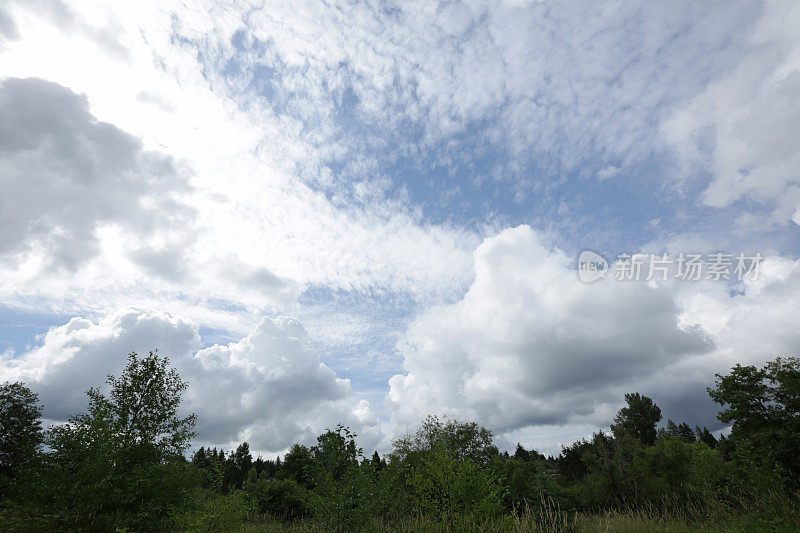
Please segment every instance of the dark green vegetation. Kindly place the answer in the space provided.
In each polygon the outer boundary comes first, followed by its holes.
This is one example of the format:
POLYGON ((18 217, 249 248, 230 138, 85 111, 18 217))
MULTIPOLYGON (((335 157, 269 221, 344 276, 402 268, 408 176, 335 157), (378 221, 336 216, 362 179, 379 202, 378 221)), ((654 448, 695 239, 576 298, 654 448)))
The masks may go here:
POLYGON ((0 530, 195 531, 326 531, 330 530, 467 531, 745 531, 760 530, 793 531, 800 530, 800 364, 799 358, 777 359, 762 368, 737 365, 708 392, 723 408, 718 419, 733 426, 729 437, 718 440, 707 430, 669 421, 661 429, 662 411, 647 396, 629 393, 608 434, 601 432, 564 448, 558 457, 547 457, 518 445, 513 454, 497 451, 491 432, 475 424, 429 416, 415 433, 395 441, 391 454, 365 456, 349 429, 338 425, 318 437, 315 446, 295 444, 282 459, 253 458, 247 442, 230 452, 202 447, 186 459, 196 418, 178 416, 181 394, 186 386, 164 357, 151 353, 143 358, 131 353, 122 376, 109 378, 107 396, 96 389, 88 391, 88 409, 65 424, 43 430, 37 396, 19 382, 0 386, 0 530))

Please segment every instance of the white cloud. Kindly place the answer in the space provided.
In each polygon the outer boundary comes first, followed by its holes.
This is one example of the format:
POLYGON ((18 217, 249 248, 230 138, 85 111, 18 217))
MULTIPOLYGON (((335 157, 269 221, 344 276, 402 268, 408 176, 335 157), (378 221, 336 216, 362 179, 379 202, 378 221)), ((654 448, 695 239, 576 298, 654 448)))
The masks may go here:
MULTIPOLYGON (((240 68, 229 78, 218 76, 216 81, 238 95, 254 88, 248 84, 260 64, 276 70, 272 108, 315 127, 320 149, 337 158, 337 148, 355 150, 364 145, 416 155, 433 148, 443 160, 463 158, 465 146, 483 153, 489 147, 511 158, 496 175, 519 189, 527 167, 534 161, 546 180, 596 158, 621 166, 651 154, 661 145, 655 128, 663 106, 694 95, 709 77, 734 63, 741 47, 730 35, 747 24, 756 7, 689 3, 640 9, 627 4, 511 3, 458 2, 442 5, 411 1, 386 10, 362 3, 325 5, 278 1, 265 8, 256 5, 241 24, 227 25, 198 44, 206 60, 218 73, 230 60, 240 68), (337 126, 340 98, 350 90, 358 99, 354 117, 365 129, 352 131, 337 126), (231 37, 240 30, 248 44, 257 39, 264 51, 238 53, 231 37), (396 134, 410 130, 421 134, 419 142, 396 134)), ((187 23, 177 30, 191 40, 197 35, 187 23)))
POLYGON ((703 203, 715 207, 726 207, 739 200, 749 199, 766 204, 773 213, 765 222, 780 225, 788 223, 800 207, 800 148, 795 140, 800 133, 800 43, 797 38, 797 28, 800 23, 800 5, 789 0, 767 2, 753 32, 745 37, 750 51, 735 69, 709 84, 707 88, 685 105, 675 110, 661 126, 666 139, 673 144, 688 164, 711 172, 712 179, 702 196, 703 203))
POLYGON ((569 268, 571 261, 563 253, 546 249, 530 227, 520 226, 487 240, 475 251, 476 279, 460 303, 430 311, 416 321, 400 345, 407 374, 391 378, 389 397, 400 420, 417 417, 420 412, 448 412, 464 417, 478 419, 501 431, 539 424, 597 421, 598 404, 617 401, 616 387, 643 378, 687 356, 708 351, 711 345, 701 330, 678 326, 679 310, 670 291, 640 283, 617 283, 610 278, 590 286, 579 282, 575 271, 569 268))
POLYGON ((568 256, 542 245, 536 232, 523 225, 486 240, 475 252, 476 279, 461 302, 425 312, 412 326, 399 345, 406 373, 392 377, 388 397, 395 427, 417 421, 425 413, 443 413, 480 421, 509 438, 526 438, 541 446, 536 427, 551 435, 561 425, 560 435, 571 432, 574 439, 584 434, 587 425, 606 426, 622 402, 623 393, 636 391, 652 395, 663 408, 665 416, 713 426, 716 412, 705 391, 715 372, 724 372, 737 362, 756 362, 800 352, 800 334, 791 324, 800 309, 800 263, 774 257, 765 262, 760 279, 745 282, 734 297, 724 283, 674 282, 661 284, 617 281, 612 277, 589 285, 580 282, 568 256))
POLYGON ((72 271, 98 254, 100 243, 95 230, 102 225, 115 225, 146 238, 166 226, 184 227, 191 221, 192 211, 176 199, 175 195, 188 190, 186 181, 171 158, 142 150, 140 141, 107 123, 99 122, 89 113, 86 99, 59 85, 44 80, 8 78, 0 82, 0 220, 0 259, 8 261, 16 257, 23 258, 32 247, 47 248, 47 262, 53 267, 65 267, 72 271))
MULTIPOLYGON (((443 153, 463 148, 452 134, 470 132, 470 124, 481 124, 479 150, 492 146, 510 157, 508 167, 492 173, 513 180, 533 154, 545 155, 536 164, 546 168, 551 157, 568 168, 593 150, 608 162, 606 169, 620 169, 628 157, 652 153, 651 127, 660 104, 693 92, 696 74, 723 68, 737 48, 714 58, 682 49, 723 49, 729 34, 708 27, 736 28, 746 13, 730 8, 723 15, 697 7, 691 12, 593 7, 596 17, 560 4, 454 4, 439 9, 424 3, 407 3, 389 13, 366 4, 336 5, 290 2, 247 7, 211 2, 188 6, 179 3, 141 2, 113 6, 89 1, 68 9, 70 25, 60 27, 44 12, 17 1, 9 10, 20 36, 0 52, 0 69, 9 76, 41 76, 87 96, 91 114, 141 139, 144 148, 168 154, 191 169, 192 192, 179 198, 197 211, 197 219, 186 228, 196 241, 178 238, 136 244, 111 233, 101 241, 102 256, 82 274, 60 282, 31 278, 28 269, 0 272, 0 279, 16 290, 1 296, 17 305, 46 301, 53 309, 62 308, 66 284, 73 309, 106 306, 101 312, 141 300, 191 302, 193 310, 169 309, 199 320, 213 317, 215 326, 229 326, 235 316, 208 302, 223 302, 256 314, 269 305, 288 306, 305 287, 321 286, 344 291, 386 291, 408 294, 424 304, 457 298, 472 279, 470 254, 483 231, 427 222, 401 191, 394 197, 383 169, 395 156, 423 157, 427 148, 444 148, 441 161, 457 161, 462 155, 443 153), (123 60, 96 39, 98 28, 112 29, 117 43, 128 52, 123 60), (243 286, 252 278, 282 281, 269 289, 248 292, 243 286), (634 37, 638 47, 617 46, 631 37, 631 27, 647 29, 634 37), (341 117, 342 102, 353 96, 351 116, 341 117), (344 164, 345 170, 333 179, 333 164, 344 164), (136 262, 135 268, 118 259, 119 253, 136 262), (553 42, 552 35, 570 36, 568 42, 553 42)), ((513 183, 517 200, 525 197, 524 180, 513 183)))
POLYGON ((349 380, 340 379, 321 362, 310 346, 305 329, 295 318, 265 318, 244 338, 224 346, 216 345, 201 350, 197 323, 163 313, 129 309, 113 314, 97 322, 75 317, 65 325, 53 328, 45 335, 40 346, 16 358, 0 358, 0 380, 23 380, 30 384, 45 405, 44 417, 60 421, 86 407, 85 390, 103 384, 107 374, 118 374, 124 366, 126 356, 131 350, 142 354, 158 347, 161 355, 167 355, 189 385, 184 397, 184 408, 198 415, 198 442, 227 445, 247 440, 255 450, 282 451, 294 442, 310 442, 327 427, 340 423, 349 424, 362 438, 363 446, 374 446, 382 435, 377 420, 365 399, 357 402, 352 398, 349 380))
MULTIPOLYGON (((44 305, 63 313, 92 308, 95 317, 137 301, 165 308, 216 327, 230 327, 242 313, 256 314, 274 305, 288 307, 305 287, 322 286, 345 291, 388 291, 404 293, 424 301, 451 297, 463 289, 471 277, 469 249, 476 243, 475 233, 447 225, 429 224, 403 201, 388 200, 376 192, 368 175, 359 195, 362 201, 354 206, 307 185, 307 176, 331 172, 323 163, 333 150, 345 156, 326 122, 309 126, 287 114, 276 114, 265 102, 230 93, 219 81, 221 74, 197 59, 204 42, 225 52, 242 19, 234 8, 197 9, 159 3, 124 4, 111 10, 102 2, 86 2, 70 11, 73 26, 83 28, 114 28, 117 39, 130 53, 123 62, 81 31, 62 27, 22 2, 9 8, 20 36, 0 52, 0 69, 8 76, 45 78, 86 97, 92 120, 107 121, 140 141, 144 149, 170 155, 186 169, 191 191, 175 191, 178 200, 196 210, 197 218, 185 224, 168 224, 177 233, 148 238, 135 228, 126 234, 115 227, 96 228, 96 257, 70 276, 35 276, 52 251, 47 243, 15 268, 8 262, 0 263, 0 299, 17 306, 44 305)), ((93 230, 100 221, 83 205, 80 197, 74 207, 93 230)), ((373 171, 365 162, 362 172, 373 171)))
POLYGON ((612 178, 618 174, 620 169, 614 165, 610 165, 603 168, 598 172, 597 176, 599 180, 603 180, 612 178))
POLYGON ((25 305, 26 300, 49 301, 60 310, 72 312, 71 306, 100 308, 101 313, 118 305, 123 299, 162 298, 164 293, 198 302, 239 298, 239 302, 252 307, 293 302, 299 287, 290 280, 277 275, 255 257, 249 262, 240 259, 241 250, 208 250, 208 233, 197 220, 198 210, 188 205, 192 194, 187 166, 162 153, 144 150, 140 140, 108 123, 98 121, 88 110, 87 98, 53 82, 34 78, 0 80, 0 277, 4 281, 0 293, 7 304, 25 305))

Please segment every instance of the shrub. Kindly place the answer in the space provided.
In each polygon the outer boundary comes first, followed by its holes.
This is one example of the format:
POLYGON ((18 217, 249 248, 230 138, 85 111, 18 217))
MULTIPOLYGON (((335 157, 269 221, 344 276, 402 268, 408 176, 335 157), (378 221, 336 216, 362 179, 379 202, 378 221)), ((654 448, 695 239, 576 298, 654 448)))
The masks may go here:
POLYGON ((470 459, 458 459, 442 447, 438 446, 429 451, 421 452, 406 467, 406 480, 416 508, 423 514, 445 517, 468 515, 478 519, 484 519, 498 515, 502 509, 506 490, 490 470, 477 464, 470 459))
POLYGON ((248 479, 244 485, 244 492, 246 496, 260 514, 269 514, 278 518, 290 520, 308 516, 311 512, 311 506, 312 494, 292 479, 272 480, 262 476, 256 480, 248 479))

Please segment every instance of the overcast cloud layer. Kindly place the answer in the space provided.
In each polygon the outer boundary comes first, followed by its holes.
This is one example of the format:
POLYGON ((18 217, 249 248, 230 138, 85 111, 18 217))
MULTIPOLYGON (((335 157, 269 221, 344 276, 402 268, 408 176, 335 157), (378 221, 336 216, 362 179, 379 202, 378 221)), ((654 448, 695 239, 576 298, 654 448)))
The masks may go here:
POLYGON ((549 452, 610 422, 626 391, 651 394, 670 418, 721 429, 704 388, 732 364, 800 353, 796 321, 800 300, 800 6, 792 0, 764 2, 461 2, 134 2, 11 0, 0 4, 0 380, 25 379, 40 393, 48 419, 62 421, 85 405, 84 391, 122 368, 127 352, 160 349, 190 383, 185 407, 199 414, 198 442, 227 446, 247 439, 256 450, 279 452, 340 422, 354 427, 365 448, 386 448, 394 436, 432 412, 474 419, 497 432, 503 446, 520 440, 549 452), (579 282, 575 272, 576 257, 584 248, 599 252, 611 262, 620 252, 759 252, 766 257, 760 279, 741 282, 579 282))

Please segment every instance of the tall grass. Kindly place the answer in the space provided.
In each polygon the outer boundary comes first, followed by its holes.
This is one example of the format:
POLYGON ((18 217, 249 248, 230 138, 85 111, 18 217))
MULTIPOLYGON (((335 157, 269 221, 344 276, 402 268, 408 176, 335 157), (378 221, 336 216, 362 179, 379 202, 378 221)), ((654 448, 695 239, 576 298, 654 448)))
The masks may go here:
MULTIPOLYGON (((561 510, 552 499, 546 498, 515 513, 477 522, 469 517, 456 516, 443 520, 427 516, 411 516, 388 520, 376 516, 361 525, 355 530, 367 532, 396 532, 400 533, 425 532, 469 533, 488 532, 508 533, 527 532, 567 533, 578 532, 671 532, 742 532, 759 531, 790 532, 800 531, 800 500, 777 494, 767 494, 760 496, 698 500, 665 499, 659 502, 650 502, 591 513, 561 510)), ((227 530, 235 532, 272 532, 319 533, 343 530, 311 519, 292 522, 283 522, 267 516, 261 516, 227 530)))

